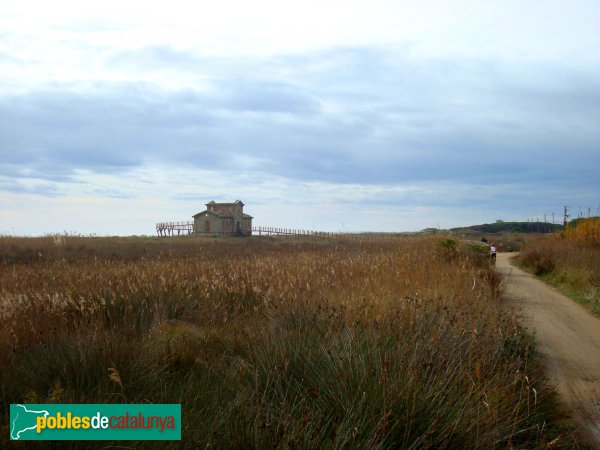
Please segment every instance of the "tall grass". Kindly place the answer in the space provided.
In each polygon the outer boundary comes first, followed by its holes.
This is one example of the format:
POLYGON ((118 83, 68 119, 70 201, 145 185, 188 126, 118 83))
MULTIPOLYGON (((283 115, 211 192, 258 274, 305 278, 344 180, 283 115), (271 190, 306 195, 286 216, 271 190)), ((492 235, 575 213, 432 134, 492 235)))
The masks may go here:
POLYGON ((578 219, 576 226, 569 226, 561 233, 530 242, 521 250, 520 261, 534 272, 562 290, 575 299, 589 307, 595 313, 600 314, 600 218, 593 218, 589 219, 578 219))
POLYGON ((596 247, 600 247, 600 217, 593 217, 595 218, 583 219, 577 219, 577 223, 571 226, 567 226, 563 233, 563 237, 570 241, 573 241, 596 247))
MULTIPOLYGON (((202 240, 73 240, 60 243, 51 240, 1 238, 0 248, 7 249, 0 270, 0 396, 3 405, 2 434, 7 437, 8 404, 18 402, 111 403, 181 403, 183 412, 183 446, 190 448, 469 448, 546 447, 570 442, 550 425, 554 405, 527 337, 499 299, 500 280, 483 257, 454 241, 434 237, 363 244, 356 242, 287 243, 276 239, 202 240)), ((73 447, 105 447, 106 443, 61 443, 73 447)), ((179 443, 159 443, 159 447, 179 447, 179 443)), ((157 447, 152 443, 138 443, 135 447, 157 447)))

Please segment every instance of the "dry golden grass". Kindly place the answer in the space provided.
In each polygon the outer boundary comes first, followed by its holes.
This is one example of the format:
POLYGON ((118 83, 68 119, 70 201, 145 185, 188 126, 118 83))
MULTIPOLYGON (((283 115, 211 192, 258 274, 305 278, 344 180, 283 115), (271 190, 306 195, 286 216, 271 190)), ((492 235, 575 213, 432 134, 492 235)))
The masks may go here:
MULTIPOLYGON (((274 239, 203 240, 199 239, 117 239, 51 237, 39 239, 1 238, 0 293, 0 395, 4 405, 17 402, 132 402, 182 403, 186 447, 254 448, 505 448, 513 445, 545 447, 547 442, 570 443, 549 424, 553 402, 526 336, 511 313, 499 303, 500 279, 477 251, 452 240, 435 237, 362 243, 334 241, 296 242, 274 239)), ((102 447, 94 443, 71 443, 75 446, 102 447)))
POLYGON ((520 261, 524 266, 554 285, 571 297, 590 308, 595 314, 600 314, 600 218, 593 218, 589 219, 578 219, 575 225, 568 226, 562 233, 549 236, 545 238, 533 241, 524 246, 520 254, 520 261))
POLYGON ((563 237, 567 240, 586 244, 587 245, 600 247, 600 218, 592 218, 585 220, 580 219, 580 223, 575 226, 567 226, 563 233, 563 237))

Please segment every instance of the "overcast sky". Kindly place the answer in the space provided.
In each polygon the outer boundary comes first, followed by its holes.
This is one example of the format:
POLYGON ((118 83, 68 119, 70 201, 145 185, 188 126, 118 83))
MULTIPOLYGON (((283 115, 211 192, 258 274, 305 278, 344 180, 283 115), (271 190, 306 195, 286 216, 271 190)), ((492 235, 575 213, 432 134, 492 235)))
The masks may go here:
POLYGON ((0 4, 0 234, 40 234, 65 231, 89 234, 153 234, 155 221, 188 220, 209 201, 243 201, 258 225, 337 231, 404 231, 475 224, 497 220, 526 220, 555 212, 558 221, 564 205, 570 205, 572 214, 597 212, 600 202, 600 2, 596 0, 401 1, 357 0, 289 2, 278 0, 200 2, 96 1, 17 1, 0 4))

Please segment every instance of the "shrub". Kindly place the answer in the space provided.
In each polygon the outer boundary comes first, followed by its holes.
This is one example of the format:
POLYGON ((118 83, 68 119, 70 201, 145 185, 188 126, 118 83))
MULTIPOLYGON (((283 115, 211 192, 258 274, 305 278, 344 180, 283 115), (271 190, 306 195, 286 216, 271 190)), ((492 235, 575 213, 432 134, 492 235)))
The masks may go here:
POLYGON ((457 243, 455 239, 449 238, 444 238, 446 239, 439 240, 438 243, 439 254, 441 258, 447 261, 452 261, 458 257, 458 252, 457 243))

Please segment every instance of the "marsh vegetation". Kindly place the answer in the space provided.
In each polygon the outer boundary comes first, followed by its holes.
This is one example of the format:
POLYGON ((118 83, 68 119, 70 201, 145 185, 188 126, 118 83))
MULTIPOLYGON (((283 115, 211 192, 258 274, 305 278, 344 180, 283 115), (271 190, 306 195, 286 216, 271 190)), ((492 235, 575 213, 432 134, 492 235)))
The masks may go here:
MULTIPOLYGON (((227 448, 464 448, 553 447, 567 443, 553 424, 554 402, 527 336, 500 297, 501 280, 479 251, 458 241, 437 236, 361 243, 357 241, 292 241, 268 238, 230 239, 123 239, 52 236, 44 238, 0 238, 0 395, 5 428, 9 403, 182 403, 183 446, 227 448)), ((105 446, 91 442, 71 446, 105 446)))

